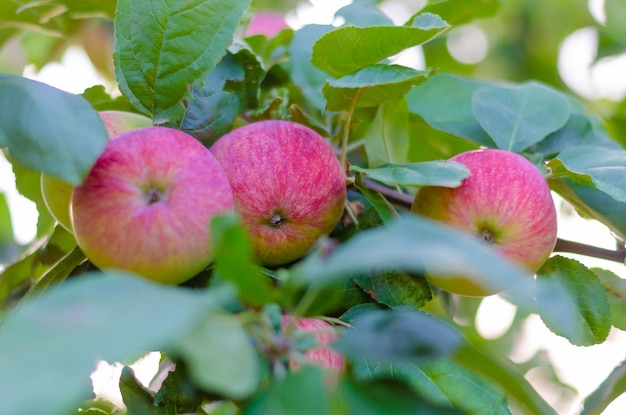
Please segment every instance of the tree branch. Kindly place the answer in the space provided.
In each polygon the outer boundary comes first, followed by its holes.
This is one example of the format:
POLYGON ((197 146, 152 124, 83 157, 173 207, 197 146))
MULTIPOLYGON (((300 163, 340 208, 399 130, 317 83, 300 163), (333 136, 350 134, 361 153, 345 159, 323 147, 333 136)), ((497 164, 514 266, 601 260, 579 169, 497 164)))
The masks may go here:
MULTIPOLYGON (((557 252, 572 253, 602 259, 623 263, 626 261, 626 247, 619 247, 615 250, 606 249, 582 243, 562 239, 558 237, 554 251, 557 252)), ((413 196, 396 191, 366 178, 363 178, 363 182, 367 187, 380 193, 392 203, 405 208, 410 209, 413 200, 413 196)))

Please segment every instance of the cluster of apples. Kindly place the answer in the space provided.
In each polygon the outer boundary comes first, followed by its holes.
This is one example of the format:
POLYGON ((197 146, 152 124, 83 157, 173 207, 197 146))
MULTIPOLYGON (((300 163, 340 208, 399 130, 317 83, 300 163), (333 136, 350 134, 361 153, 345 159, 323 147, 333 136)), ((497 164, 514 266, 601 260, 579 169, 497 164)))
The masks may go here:
POLYGON ((216 215, 234 211, 238 213, 252 240, 258 262, 263 265, 274 266, 291 262, 305 255, 319 237, 330 232, 340 219, 346 199, 345 175, 331 146, 316 132, 297 123, 274 120, 257 122, 238 128, 223 136, 208 149, 193 137, 177 129, 152 126, 149 119, 129 113, 108 111, 99 113, 111 138, 82 184, 74 187, 42 174, 42 191, 49 210, 61 224, 74 233, 78 244, 90 261, 100 268, 124 269, 160 283, 178 284, 188 280, 207 267, 213 260, 210 224, 216 215))

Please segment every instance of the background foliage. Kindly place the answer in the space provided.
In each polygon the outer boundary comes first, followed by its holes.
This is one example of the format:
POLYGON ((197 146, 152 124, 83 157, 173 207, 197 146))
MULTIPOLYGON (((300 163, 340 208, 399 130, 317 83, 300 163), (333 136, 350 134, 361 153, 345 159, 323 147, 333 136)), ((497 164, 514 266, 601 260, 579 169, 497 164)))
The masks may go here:
POLYGON ((448 0, 402 3, 405 13, 397 23, 383 12, 392 2, 358 0, 337 11, 335 25, 313 24, 283 30, 273 37, 245 36, 245 25, 256 10, 273 10, 292 16, 298 1, 203 0, 154 2, 120 1, 4 1, 0 7, 0 145, 12 166, 19 191, 38 206, 37 239, 24 245, 15 241, 6 199, 0 197, 0 357, 1 411, 12 414, 51 413, 114 413, 126 410, 92 397, 89 376, 98 360, 130 364, 148 351, 161 351, 162 363, 176 362, 175 371, 161 370, 166 380, 147 389, 126 366, 119 384, 128 413, 295 414, 514 413, 545 414, 558 413, 525 377, 534 368, 544 369, 544 382, 560 390, 567 404, 583 398, 579 413, 599 414, 625 390, 622 364, 588 397, 577 397, 541 355, 516 364, 510 358, 525 319, 538 315, 549 330, 577 346, 602 344, 613 330, 624 330, 624 281, 609 270, 590 268, 557 252, 533 278, 469 237, 406 212, 416 186, 458 186, 468 171, 444 160, 460 152, 481 146, 503 148, 522 153, 544 171, 552 189, 586 218, 598 221, 615 235, 618 250, 601 254, 623 262, 626 192, 625 101, 581 97, 564 82, 558 67, 560 47, 568 35, 586 26, 598 32, 597 60, 626 52, 626 34, 622 24, 626 6, 622 0, 605 0, 606 23, 593 19, 586 1, 484 0, 448 0), (104 146, 107 137, 95 111, 117 108, 145 114, 156 124, 183 129, 207 145, 243 122, 272 118, 290 119, 312 127, 328 138, 351 165, 350 200, 364 205, 357 221, 347 219, 305 259, 279 269, 259 269, 250 257, 250 246, 236 217, 215 220, 216 264, 181 287, 158 286, 122 272, 94 270, 77 247, 73 235, 53 223, 38 188, 41 171, 79 184, 104 146), (312 366, 288 373, 280 368, 286 360, 267 353, 281 335, 276 322, 280 313, 323 316, 339 324, 341 335, 335 346, 350 363, 333 388, 328 388, 325 371, 312 366), (493 341, 481 337, 473 323, 481 300, 457 297, 432 289, 422 277, 425 270, 451 274, 450 255, 472 277, 491 284, 518 281, 519 288, 503 296, 518 308, 516 318, 506 333, 493 341), (40 68, 76 45, 83 47, 100 73, 116 89, 95 85, 76 96, 20 76, 28 64, 40 68), (451 55, 449 41, 468 25, 481 29, 490 44, 486 57, 466 65, 451 55), (417 46, 423 51, 424 67, 409 67, 396 60, 397 54, 417 46))

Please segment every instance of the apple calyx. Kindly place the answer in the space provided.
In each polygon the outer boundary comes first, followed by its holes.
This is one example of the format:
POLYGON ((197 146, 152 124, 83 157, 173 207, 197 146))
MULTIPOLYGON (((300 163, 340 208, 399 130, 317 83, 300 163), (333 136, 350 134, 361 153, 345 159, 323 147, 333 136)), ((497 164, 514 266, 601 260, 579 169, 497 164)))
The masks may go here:
POLYGON ((164 196, 162 191, 153 186, 151 187, 150 187, 146 193, 146 201, 148 205, 152 205, 157 203, 163 200, 163 196, 164 196))
POLYGON ((288 222, 287 215, 286 215, 280 210, 274 210, 271 212, 271 216, 267 222, 268 223, 270 227, 278 229, 280 228, 288 222))

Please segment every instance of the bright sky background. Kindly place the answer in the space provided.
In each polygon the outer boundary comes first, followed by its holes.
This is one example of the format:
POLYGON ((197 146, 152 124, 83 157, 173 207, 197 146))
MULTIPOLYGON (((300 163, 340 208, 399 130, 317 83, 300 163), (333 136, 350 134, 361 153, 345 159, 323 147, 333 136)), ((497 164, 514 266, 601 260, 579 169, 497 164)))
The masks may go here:
MULTIPOLYGON (((604 344, 585 348, 572 346, 565 340, 551 333, 538 318, 530 318, 524 328, 525 341, 520 344, 513 358, 523 361, 542 348, 547 350, 563 380, 576 388, 582 398, 594 390, 613 368, 625 358, 626 344, 626 333, 615 330, 604 344)), ((592 66, 597 36, 593 28, 583 28, 570 36, 562 45, 559 66, 564 81, 581 96, 592 99, 605 98, 620 100, 626 93, 626 56, 604 59, 592 66)), ((24 75, 47 83, 73 93, 82 93, 87 87, 103 83, 84 52, 77 48, 70 48, 60 63, 51 63, 37 74, 29 67, 24 75)), ((0 191, 6 195, 12 215, 16 239, 24 244, 35 236, 37 211, 32 203, 17 194, 10 166, 0 155, 0 191)), ((584 220, 570 214, 561 214, 559 218, 559 237, 613 249, 615 242, 609 231, 597 222, 584 220)), ((479 62, 489 51, 487 36, 476 26, 467 25, 457 29, 449 36, 448 45, 451 53, 461 61, 479 62)), ((484 301, 478 315, 477 328, 487 337, 498 337, 510 324, 514 308, 499 296, 493 296, 484 301)), ((311 5, 302 6, 288 19, 294 29, 309 23, 331 23, 335 11, 349 3, 349 0, 310 0, 311 5)), ((94 375, 94 384, 97 391, 119 403, 119 392, 115 390, 120 368, 102 364, 94 375)), ((588 266, 605 267, 626 279, 626 267, 618 263, 571 255, 588 266)), ((558 407, 559 397, 544 385, 537 384, 538 391, 563 415, 579 413, 579 407, 558 407)), ((420 48, 414 48, 396 57, 396 63, 418 68, 424 67, 420 48)), ((158 363, 158 355, 150 355, 143 364, 136 367, 138 377, 147 384, 152 376, 158 363)), ((399 24, 409 12, 401 0, 386 3, 384 10, 399 24)), ((603 415, 623 415, 626 411, 626 395, 615 401, 603 415)), ((599 22, 603 22, 603 0, 589 0, 589 9, 599 22)), ((530 382, 537 382, 537 375, 529 375, 530 382)), ((561 204, 557 197, 557 205, 563 213, 561 204)))

